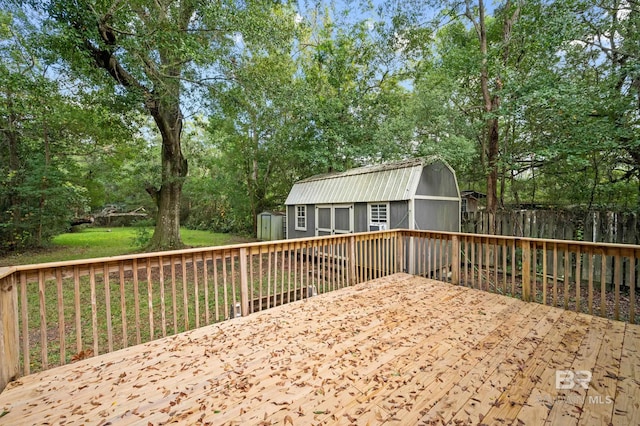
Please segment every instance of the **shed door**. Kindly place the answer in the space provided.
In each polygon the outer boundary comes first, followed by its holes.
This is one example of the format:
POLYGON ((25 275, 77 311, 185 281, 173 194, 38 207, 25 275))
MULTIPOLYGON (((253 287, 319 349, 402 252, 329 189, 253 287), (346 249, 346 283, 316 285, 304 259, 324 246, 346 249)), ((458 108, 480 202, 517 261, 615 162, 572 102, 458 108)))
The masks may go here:
POLYGON ((316 207, 316 235, 321 236, 337 234, 345 234, 354 232, 353 205, 321 205, 316 207))
POLYGON ((316 206, 316 236, 332 235, 332 206, 316 206))
POLYGON ((262 214, 261 217, 261 230, 260 228, 261 233, 259 237, 259 239, 268 240, 272 240, 271 235, 271 216, 267 214, 262 214))
POLYGON ((333 211, 334 224, 333 228, 334 234, 344 234, 353 232, 353 205, 341 205, 339 206, 334 206, 333 211))

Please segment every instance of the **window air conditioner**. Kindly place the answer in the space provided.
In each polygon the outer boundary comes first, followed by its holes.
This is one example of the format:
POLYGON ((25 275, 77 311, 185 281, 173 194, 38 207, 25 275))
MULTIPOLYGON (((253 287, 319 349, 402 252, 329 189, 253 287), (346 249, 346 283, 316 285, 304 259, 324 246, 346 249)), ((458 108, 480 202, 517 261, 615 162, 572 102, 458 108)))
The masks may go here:
POLYGON ((375 224, 370 224, 369 226, 369 230, 372 231, 380 231, 388 229, 385 223, 377 223, 375 224))

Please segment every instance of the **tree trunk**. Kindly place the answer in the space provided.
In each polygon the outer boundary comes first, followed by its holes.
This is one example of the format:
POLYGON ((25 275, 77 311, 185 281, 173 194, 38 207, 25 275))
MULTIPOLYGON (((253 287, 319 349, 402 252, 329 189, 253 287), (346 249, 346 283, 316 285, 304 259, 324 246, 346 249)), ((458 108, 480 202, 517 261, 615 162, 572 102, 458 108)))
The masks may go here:
POLYGON ((180 232, 180 213, 182 188, 188 169, 187 162, 182 153, 181 145, 182 116, 178 104, 164 105, 160 102, 159 108, 148 107, 160 131, 162 138, 162 151, 161 155, 162 177, 160 190, 147 189, 154 199, 158 208, 154 233, 148 248, 154 250, 178 249, 183 247, 180 232))

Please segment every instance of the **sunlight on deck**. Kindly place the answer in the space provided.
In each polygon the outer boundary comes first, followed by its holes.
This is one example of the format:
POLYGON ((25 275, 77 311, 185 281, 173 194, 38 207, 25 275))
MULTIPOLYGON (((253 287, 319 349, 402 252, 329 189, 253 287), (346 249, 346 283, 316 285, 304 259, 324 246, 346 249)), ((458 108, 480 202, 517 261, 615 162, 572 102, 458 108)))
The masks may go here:
POLYGON ((404 274, 395 275, 130 348, 27 376, 10 384, 0 396, 0 424, 154 424, 177 423, 306 425, 311 424, 512 424, 517 418, 517 424, 640 424, 640 326, 599 318, 404 274), (570 390, 556 389, 584 376, 579 371, 588 371, 592 378, 584 387, 578 379, 570 390), (556 371, 565 369, 564 380, 557 386, 556 371))

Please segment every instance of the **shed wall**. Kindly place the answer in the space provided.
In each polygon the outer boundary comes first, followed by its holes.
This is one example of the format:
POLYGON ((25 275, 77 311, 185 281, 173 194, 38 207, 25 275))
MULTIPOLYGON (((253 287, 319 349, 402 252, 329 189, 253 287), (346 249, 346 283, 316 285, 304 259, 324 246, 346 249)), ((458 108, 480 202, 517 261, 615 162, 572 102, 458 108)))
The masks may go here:
POLYGON ((416 229, 423 230, 443 231, 460 232, 460 205, 458 201, 434 200, 421 200, 419 199, 415 201, 415 215, 416 229))
POLYGON ((296 222, 296 212, 295 205, 287 205, 287 214, 288 218, 287 223, 287 239, 298 238, 311 237, 315 236, 315 205, 307 205, 306 213, 307 211, 307 226, 306 231, 295 230, 296 222))
POLYGON ((455 177, 449 168, 443 163, 438 161, 425 167, 421 175, 416 192, 416 195, 423 196, 436 196, 459 197, 459 194, 455 177))

